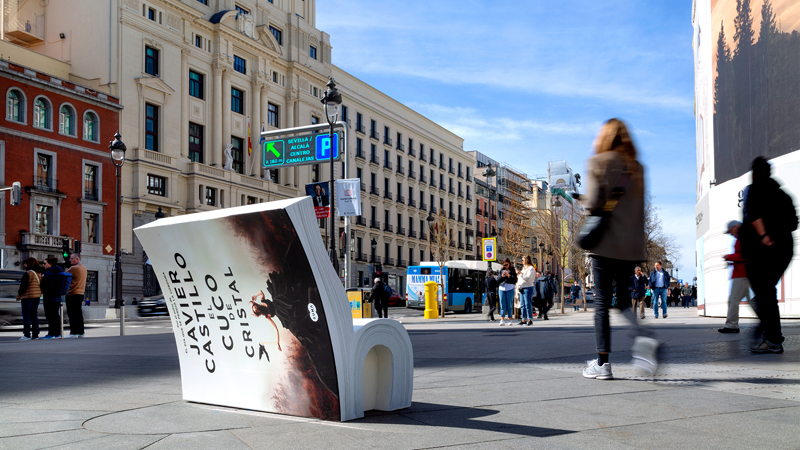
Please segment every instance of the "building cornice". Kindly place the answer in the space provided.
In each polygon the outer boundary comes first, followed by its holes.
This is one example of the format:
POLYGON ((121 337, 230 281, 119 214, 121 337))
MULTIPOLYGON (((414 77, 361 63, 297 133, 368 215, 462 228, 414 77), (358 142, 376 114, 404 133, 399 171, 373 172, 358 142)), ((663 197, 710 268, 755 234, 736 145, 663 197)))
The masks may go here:
POLYGON ((55 146, 58 146, 90 154, 104 158, 109 158, 111 157, 109 152, 104 152, 88 148, 58 140, 26 132, 11 129, 3 127, 0 127, 0 133, 4 133, 10 135, 22 138, 36 141, 55 146))

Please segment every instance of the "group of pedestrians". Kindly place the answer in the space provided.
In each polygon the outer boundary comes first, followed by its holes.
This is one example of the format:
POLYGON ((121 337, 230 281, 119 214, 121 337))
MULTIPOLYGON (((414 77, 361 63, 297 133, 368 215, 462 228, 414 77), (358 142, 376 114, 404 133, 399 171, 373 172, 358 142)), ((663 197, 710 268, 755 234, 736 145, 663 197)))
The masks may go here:
POLYGON ((495 321, 494 313, 497 309, 497 304, 499 299, 500 326, 512 325, 514 314, 514 303, 515 293, 519 295, 519 325, 533 326, 533 316, 543 320, 549 320, 548 312, 553 305, 553 299, 555 292, 555 285, 551 273, 547 272, 544 276, 535 270, 531 256, 527 255, 523 259, 522 269, 518 269, 507 257, 504 262, 498 277, 491 268, 487 273, 485 281, 486 301, 489 307, 487 318, 491 323, 495 321), (538 313, 533 309, 538 309, 538 313))
POLYGON ((23 336, 19 339, 23 341, 39 339, 40 331, 38 313, 38 308, 41 300, 48 325, 47 334, 40 339, 61 339, 61 303, 65 300, 70 327, 70 335, 65 338, 83 338, 85 333, 82 309, 84 299, 87 271, 80 261, 80 255, 75 253, 70 256, 70 266, 66 271, 59 265, 56 258, 46 258, 42 267, 37 259, 31 257, 24 260, 23 265, 24 273, 21 279, 17 297, 21 304, 23 323, 23 336), (65 296, 63 295, 64 283, 62 274, 66 272, 71 276, 65 279, 71 280, 65 296))

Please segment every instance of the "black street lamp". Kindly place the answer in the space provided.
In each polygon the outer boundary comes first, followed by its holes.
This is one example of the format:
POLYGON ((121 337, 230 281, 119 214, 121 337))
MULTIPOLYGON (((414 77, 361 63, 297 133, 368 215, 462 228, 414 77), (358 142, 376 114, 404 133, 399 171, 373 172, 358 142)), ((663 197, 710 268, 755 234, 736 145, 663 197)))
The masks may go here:
POLYGON ((121 204, 121 198, 120 194, 121 188, 121 168, 125 161, 126 145, 120 140, 121 136, 117 130, 114 141, 110 143, 109 148, 111 153, 112 161, 116 170, 116 214, 115 237, 115 297, 120 307, 120 335, 124 335, 124 303, 122 299, 122 278, 120 242, 121 236, 120 210, 121 204))
POLYGON ((330 126, 329 134, 330 150, 330 218, 330 258, 338 277, 339 274, 339 266, 335 241, 336 234, 335 225, 335 202, 336 198, 335 193, 334 160, 334 149, 336 144, 334 141, 334 124, 336 123, 339 111, 339 107, 342 102, 342 97, 336 88, 334 80, 331 76, 327 84, 327 89, 324 96, 321 101, 323 103, 327 119, 330 126))
MULTIPOLYGON (((492 224, 491 209, 492 183, 492 178, 496 175, 496 171, 492 167, 491 162, 489 162, 483 174, 486 179, 489 186, 489 192, 488 196, 489 202, 489 235, 494 238, 497 234, 492 224)), ((486 267, 490 267, 488 262, 486 267)), ((483 253, 483 247, 481 251, 483 253)), ((496 248, 495 253, 496 255, 496 248)))

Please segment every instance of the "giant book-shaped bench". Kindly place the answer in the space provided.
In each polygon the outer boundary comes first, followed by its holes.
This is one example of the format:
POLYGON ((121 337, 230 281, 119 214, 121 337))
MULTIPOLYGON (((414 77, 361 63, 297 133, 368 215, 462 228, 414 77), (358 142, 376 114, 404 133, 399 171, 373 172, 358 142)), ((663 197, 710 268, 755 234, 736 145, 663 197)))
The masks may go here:
POLYGON ((365 410, 395 410, 411 406, 413 379, 413 354, 408 334, 401 324, 391 319, 353 319, 348 298, 323 246, 310 197, 306 197, 161 219, 135 229, 156 273, 167 302, 180 359, 183 398, 188 401, 331 420, 350 420, 364 416, 365 410))

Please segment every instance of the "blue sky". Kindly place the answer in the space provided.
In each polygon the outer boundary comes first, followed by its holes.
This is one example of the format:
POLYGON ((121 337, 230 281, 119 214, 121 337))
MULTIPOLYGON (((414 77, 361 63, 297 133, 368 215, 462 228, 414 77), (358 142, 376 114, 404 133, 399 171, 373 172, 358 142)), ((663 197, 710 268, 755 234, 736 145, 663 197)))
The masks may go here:
POLYGON ((691 0, 652 1, 640 0, 551 2, 547 1, 459 1, 443 0, 399 3, 380 0, 317 1, 317 27, 330 34, 335 64, 464 138, 464 150, 478 150, 533 175, 546 173, 546 161, 566 159, 577 173, 583 173, 594 137, 603 121, 615 116, 629 123, 647 171, 647 186, 654 196, 665 230, 675 235, 682 247, 679 266, 681 279, 694 276, 695 145, 694 138, 691 0))

